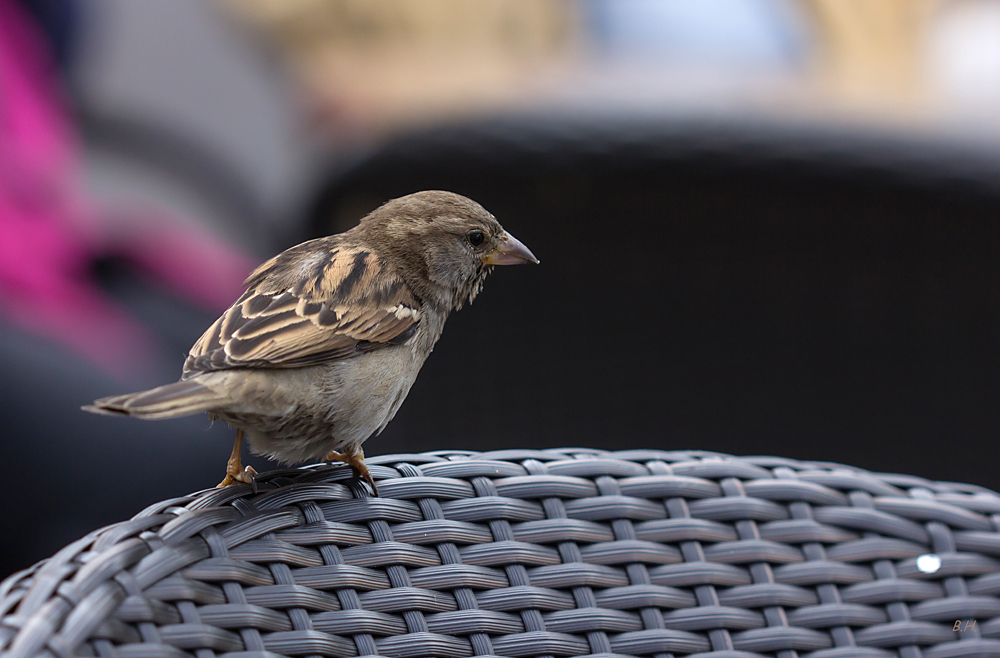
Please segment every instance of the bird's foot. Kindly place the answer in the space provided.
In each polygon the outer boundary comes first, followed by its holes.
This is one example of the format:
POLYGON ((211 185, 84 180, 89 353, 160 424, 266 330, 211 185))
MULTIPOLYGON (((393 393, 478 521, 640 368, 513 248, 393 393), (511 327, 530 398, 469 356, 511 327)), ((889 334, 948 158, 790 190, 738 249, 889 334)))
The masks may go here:
POLYGON ((337 451, 332 451, 324 457, 324 462, 339 461, 345 463, 352 467, 356 474, 366 481, 371 488, 375 497, 378 497, 378 491, 374 480, 368 468, 364 462, 364 453, 359 449, 357 453, 341 453, 337 451))
POLYGON ((251 484, 255 493, 257 492, 256 479, 257 472, 250 466, 243 467, 241 460, 241 455, 242 441, 244 437, 244 430, 238 429, 232 452, 227 464, 226 473, 226 477, 218 484, 216 488, 221 488, 238 482, 243 483, 251 484))
POLYGON ((234 465, 231 459, 227 466, 226 477, 217 486, 218 489, 236 483, 245 483, 254 485, 257 472, 253 467, 248 465, 243 467, 238 460, 234 465))

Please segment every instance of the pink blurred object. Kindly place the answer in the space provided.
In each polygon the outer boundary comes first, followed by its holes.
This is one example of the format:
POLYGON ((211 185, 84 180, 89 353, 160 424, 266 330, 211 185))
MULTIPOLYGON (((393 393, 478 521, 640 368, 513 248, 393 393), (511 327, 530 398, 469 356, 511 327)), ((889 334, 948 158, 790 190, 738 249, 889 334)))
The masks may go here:
POLYGON ((90 272, 93 261, 100 256, 113 255, 128 259, 151 278, 179 296, 210 311, 221 311, 239 294, 241 281, 255 264, 249 258, 202 231, 176 225, 157 210, 126 232, 111 233, 79 184, 79 147, 61 92, 60 81, 40 30, 15 1, 0 0, 0 318, 62 344, 114 375, 127 377, 141 371, 157 348, 156 336, 101 291, 90 272))

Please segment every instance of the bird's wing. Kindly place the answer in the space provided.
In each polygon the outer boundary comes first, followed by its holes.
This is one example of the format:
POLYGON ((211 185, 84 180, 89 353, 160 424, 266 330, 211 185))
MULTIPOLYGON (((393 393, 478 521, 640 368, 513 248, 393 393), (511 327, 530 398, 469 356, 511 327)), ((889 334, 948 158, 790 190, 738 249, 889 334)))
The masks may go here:
POLYGON ((420 305, 401 278, 369 250, 327 238, 304 244, 284 252, 259 267, 247 280, 248 291, 215 322, 193 346, 185 362, 183 377, 209 371, 242 367, 271 368, 298 367, 345 359, 382 347, 402 344, 414 334, 421 317, 420 305))

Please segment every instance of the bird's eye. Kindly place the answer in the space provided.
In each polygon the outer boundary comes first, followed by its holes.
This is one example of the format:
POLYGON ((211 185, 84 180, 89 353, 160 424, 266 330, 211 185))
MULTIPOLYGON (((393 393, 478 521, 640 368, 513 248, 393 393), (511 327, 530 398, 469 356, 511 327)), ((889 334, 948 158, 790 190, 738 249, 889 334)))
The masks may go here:
POLYGON ((470 244, 474 247, 478 247, 482 245, 485 239, 485 236, 483 232, 478 230, 474 230, 467 233, 467 238, 470 244))

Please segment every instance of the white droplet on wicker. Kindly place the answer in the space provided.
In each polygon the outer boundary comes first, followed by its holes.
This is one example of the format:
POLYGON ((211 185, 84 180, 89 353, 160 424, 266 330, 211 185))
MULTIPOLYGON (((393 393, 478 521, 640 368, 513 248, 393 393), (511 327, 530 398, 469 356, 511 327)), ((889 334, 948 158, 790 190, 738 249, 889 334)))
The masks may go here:
POLYGON ((936 573, 941 568, 941 558, 935 554, 926 554, 919 556, 916 560, 916 565, 919 571, 923 573, 930 574, 936 573))

